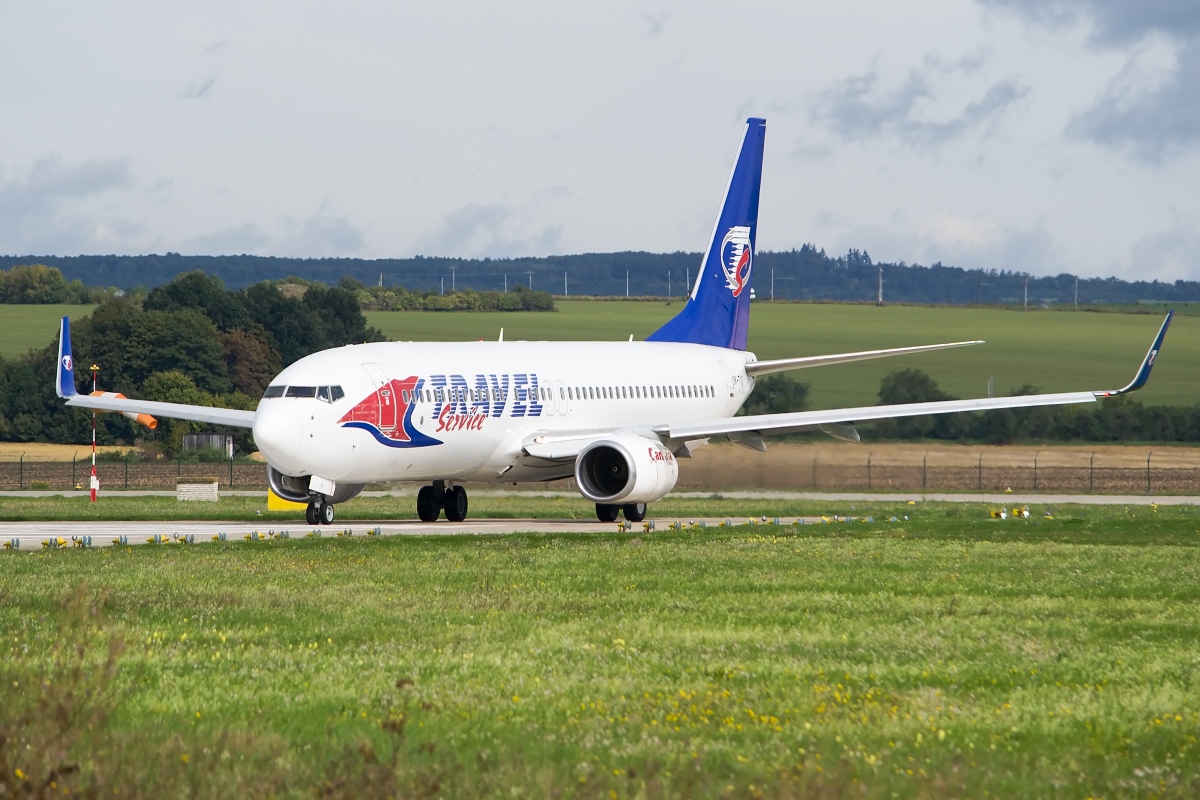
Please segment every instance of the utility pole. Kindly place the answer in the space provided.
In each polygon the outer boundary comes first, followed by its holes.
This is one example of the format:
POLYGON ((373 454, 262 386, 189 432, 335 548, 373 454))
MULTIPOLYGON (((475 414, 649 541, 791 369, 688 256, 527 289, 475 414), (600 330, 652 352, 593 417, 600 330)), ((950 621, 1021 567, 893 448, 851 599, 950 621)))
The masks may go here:
POLYGON ((440 294, 444 296, 444 276, 441 276, 440 281, 440 294))
POLYGON ((533 271, 532 270, 528 271, 527 270, 529 285, 529 287, 532 291, 532 279, 533 271))
POLYGON ((1026 274, 1024 278, 1023 311, 1027 311, 1028 299, 1028 274, 1026 274))
POLYGON ((457 265, 450 265, 450 269, 452 274, 452 293, 456 291, 456 275, 457 265))
POLYGON ((379 283, 379 287, 382 288, 384 284, 383 283, 383 272, 380 272, 379 283))
POLYGON ((774 280, 775 276, 773 267, 770 271, 770 301, 774 301, 774 280))
POLYGON ((669 302, 672 298, 671 285, 671 272, 669 269, 667 274, 668 280, 668 292, 667 296, 669 302))
POLYGON ((504 277, 504 292, 506 295, 507 291, 507 275, 505 272, 504 277))
POLYGON ((876 303, 877 307, 883 306, 883 285, 882 264, 878 268, 878 275, 877 292, 876 303))
POLYGON ((1079 281, 1078 276, 1075 276, 1074 289, 1074 307, 1077 312, 1078 308, 1078 300, 1079 302, 1078 293, 1078 285, 1079 281))
POLYGON ((691 290, 690 273, 690 268, 687 268, 686 271, 685 290, 689 295, 691 290))
POLYGON ((564 297, 569 296, 568 287, 568 275, 567 271, 564 271, 564 297))
POLYGON ((627 269, 626 274, 626 298, 630 297, 629 284, 629 272, 627 269))
MULTIPOLYGON (((93 409, 92 416, 92 445, 90 483, 90 501, 94 504, 97 500, 97 495, 99 487, 99 483, 96 468, 96 430, 97 426, 96 417, 96 413, 93 409)), ((97 378, 99 367, 94 363, 90 368, 93 376, 93 394, 97 394, 97 378)))

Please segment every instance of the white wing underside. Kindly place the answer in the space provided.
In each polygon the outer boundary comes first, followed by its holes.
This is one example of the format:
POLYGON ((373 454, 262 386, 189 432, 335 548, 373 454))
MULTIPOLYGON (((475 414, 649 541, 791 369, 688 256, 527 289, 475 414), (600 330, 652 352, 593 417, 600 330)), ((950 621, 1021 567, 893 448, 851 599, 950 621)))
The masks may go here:
POLYGON ((105 398, 86 395, 75 395, 66 400, 66 405, 100 411, 141 413, 159 417, 188 420, 197 422, 247 428, 252 428, 255 412, 251 411, 121 398, 105 398))

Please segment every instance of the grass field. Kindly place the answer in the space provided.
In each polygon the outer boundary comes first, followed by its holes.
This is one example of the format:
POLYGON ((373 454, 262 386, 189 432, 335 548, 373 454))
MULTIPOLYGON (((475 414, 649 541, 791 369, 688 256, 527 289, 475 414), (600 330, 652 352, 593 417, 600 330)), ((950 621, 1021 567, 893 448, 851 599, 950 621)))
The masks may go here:
POLYGON ((1055 520, 986 521, 967 506, 906 506, 909 522, 601 535, 313 541, 127 548, 0 555, 0 686, 0 791, 136 796, 809 797, 1194 797, 1200 789, 1200 687, 1195 672, 1200 624, 1200 521, 1193 509, 1063 509, 1055 520))
POLYGON ((89 315, 95 306, 87 305, 24 305, 0 304, 0 357, 8 358, 24 354, 31 348, 41 348, 57 340, 60 318, 69 315, 72 319, 89 315))
MULTIPOLYGON (((792 373, 812 385, 811 408, 875 405, 881 378, 892 370, 916 366, 929 372, 947 392, 964 397, 986 397, 987 379, 992 375, 997 395, 1030 382, 1046 392, 1114 388, 1125 385, 1132 376, 1158 327, 1158 317, 1148 315, 1081 313, 1022 312, 983 308, 965 308, 756 303, 751 316, 749 346, 761 358, 841 352, 983 338, 988 344, 935 354, 834 366, 792 373)), ((390 338, 400 340, 456 340, 496 337, 503 326, 506 339, 589 339, 616 340, 644 338, 680 308, 655 302, 558 301, 558 313, 503 313, 371 312, 367 318, 390 338)), ((1200 317, 1177 317, 1149 386, 1137 396, 1148 404, 1191 405, 1200 400, 1200 380, 1194 367, 1200 360, 1200 317)))

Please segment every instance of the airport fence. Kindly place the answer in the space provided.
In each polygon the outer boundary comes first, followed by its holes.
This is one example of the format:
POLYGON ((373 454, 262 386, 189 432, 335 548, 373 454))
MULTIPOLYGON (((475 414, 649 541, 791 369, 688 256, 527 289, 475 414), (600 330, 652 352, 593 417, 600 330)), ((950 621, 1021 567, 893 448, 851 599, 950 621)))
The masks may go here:
MULTIPOLYGON (((1051 493, 1140 494, 1200 494, 1200 466, 1176 465, 1155 466, 1150 459, 1140 466, 1096 464, 1095 459, 1081 465, 989 464, 982 458, 973 464, 936 464, 925 458, 908 463, 823 463, 816 457, 776 463, 766 459, 730 464, 719 458, 680 461, 680 478, 675 490, 706 491, 763 489, 785 491, 903 491, 1002 492, 1006 490, 1051 493)), ((138 489, 147 490, 172 490, 179 481, 218 482, 223 489, 267 489, 266 464, 256 462, 192 463, 166 460, 157 462, 106 461, 96 464, 102 490, 138 489)), ((16 461, 0 461, 0 491, 87 489, 91 461, 43 462, 20 459, 16 461)), ((557 481, 545 488, 568 488, 573 482, 557 481)))
MULTIPOLYGON (((147 490, 172 490, 178 482, 218 482, 223 489, 265 489, 267 485, 266 463, 229 461, 223 462, 191 463, 180 460, 166 460, 147 462, 132 460, 128 461, 101 461, 95 466, 102 490, 138 489, 147 490)), ((77 459, 72 461, 44 462, 19 459, 15 461, 0 461, 0 490, 67 490, 88 488, 91 466, 90 459, 77 459)))

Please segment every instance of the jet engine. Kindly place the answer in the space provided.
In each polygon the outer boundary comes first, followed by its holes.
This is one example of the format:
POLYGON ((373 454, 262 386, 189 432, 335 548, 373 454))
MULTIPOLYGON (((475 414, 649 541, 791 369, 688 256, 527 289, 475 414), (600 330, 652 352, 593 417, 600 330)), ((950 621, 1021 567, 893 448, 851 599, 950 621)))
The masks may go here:
POLYGON ((591 442, 580 451, 575 467, 575 475, 580 493, 589 500, 606 504, 651 502, 659 499, 671 491, 678 479, 678 466, 675 456, 658 441, 630 433, 619 433, 611 437, 591 442))
MULTIPOLYGON (((308 503, 311 498, 309 487, 310 476, 293 477, 284 474, 272 466, 268 466, 268 482, 271 489, 276 495, 285 500, 300 503, 308 503)), ((326 497, 326 502, 336 504, 348 501, 358 495, 364 489, 364 484, 344 484, 339 482, 333 495, 326 497)))

